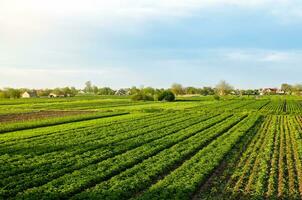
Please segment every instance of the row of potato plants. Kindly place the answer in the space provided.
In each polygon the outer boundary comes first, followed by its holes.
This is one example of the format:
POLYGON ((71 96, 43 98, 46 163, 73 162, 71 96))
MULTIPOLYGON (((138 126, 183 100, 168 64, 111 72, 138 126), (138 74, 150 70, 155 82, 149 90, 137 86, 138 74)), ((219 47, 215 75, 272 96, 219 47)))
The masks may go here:
MULTIPOLYGON (((152 123, 158 118, 158 116, 152 117, 144 115, 135 115, 131 117, 122 116, 117 118, 99 120, 95 120, 91 123, 83 122, 79 123, 73 123, 68 125, 61 126, 51 127, 51 129, 47 128, 39 129, 40 132, 46 131, 42 135, 44 140, 46 134, 50 138, 47 140, 46 147, 49 140, 53 142, 51 135, 59 135, 63 134, 68 136, 68 132, 72 138, 73 133, 77 133, 85 135, 85 133, 97 133, 104 132, 100 135, 106 135, 106 131, 115 133, 116 132, 118 133, 124 131, 135 130, 142 127, 146 126, 152 123)), ((0 158, 0 163, 4 163, 11 164, 14 166, 19 162, 26 162, 30 163, 33 162, 37 162, 39 159, 47 156, 49 160, 53 154, 55 156, 58 152, 45 153, 41 155, 33 155, 29 153, 25 154, 21 152, 20 154, 9 153, 8 151, 4 151, 5 146, 11 147, 15 144, 18 144, 18 142, 21 144, 32 141, 39 141, 39 137, 31 137, 29 138, 24 138, 23 140, 19 141, 19 137, 18 139, 0 144, 1 147, 4 154, 0 158)), ((85 148, 78 148, 78 153, 85 152, 85 148)), ((21 130, 20 134, 25 134, 27 133, 21 130)), ((10 136, 11 139, 14 136, 10 136)), ((69 138, 65 139, 69 141, 69 138)), ((31 150, 29 147, 28 151, 31 150)), ((159 122, 163 119, 161 118, 159 122)))
POLYGON ((295 117, 290 117, 290 119, 288 121, 289 125, 288 126, 292 134, 290 135, 290 139, 292 144, 293 152, 293 157, 297 174, 296 173, 297 179, 298 190, 299 192, 300 198, 302 198, 302 130, 301 126, 302 126, 301 122, 297 120, 297 119, 296 115, 295 117))
POLYGON ((284 100, 278 99, 274 99, 272 100, 271 100, 269 104, 268 104, 262 108, 261 107, 260 111, 264 111, 270 114, 284 114, 282 113, 286 112, 286 101, 284 100))
POLYGON ((254 145, 260 136, 259 131, 264 124, 265 116, 260 116, 260 118, 253 128, 246 132, 236 145, 232 149, 225 157, 220 165, 213 172, 202 186, 198 190, 193 196, 192 199, 200 199, 204 200, 213 199, 231 199, 232 193, 227 189, 229 181, 230 183, 230 178, 234 172, 237 168, 238 163, 243 154, 246 150, 249 145, 254 145))
POLYGON ((126 199, 135 195, 139 192, 146 189, 152 185, 152 183, 165 174, 170 172, 176 167, 189 159, 202 149, 218 138, 246 117, 245 115, 244 115, 230 117, 224 121, 213 126, 206 130, 199 132, 193 136, 161 152, 154 156, 149 158, 129 169, 112 178, 107 181, 98 184, 75 196, 74 199, 126 199))
MULTIPOLYGON (((43 147, 48 144, 51 139, 52 144, 56 144, 60 148, 64 147, 64 145, 68 146, 68 143, 72 144, 75 140, 79 142, 77 144, 85 143, 99 139, 103 139, 110 136, 113 137, 119 134, 123 131, 127 131, 140 128, 152 129, 149 124, 155 126, 162 121, 166 121, 176 119, 177 121, 177 115, 170 114, 166 117, 164 116, 157 119, 156 118, 149 120, 150 119, 144 120, 139 121, 141 122, 134 121, 129 124, 117 124, 113 126, 103 127, 105 126, 87 128, 79 130, 80 129, 65 131, 54 134, 47 135, 47 137, 32 138, 23 142, 17 142, 6 144, 2 144, 0 152, 7 153, 22 153, 27 155, 31 153, 34 155, 48 153, 44 151, 39 152, 39 146, 43 147), (35 147, 37 151, 27 152, 23 150, 26 149, 32 150, 31 147, 35 147), (148 121, 150 122, 148 125, 148 121)), ((186 115, 182 113, 178 113, 178 117, 184 116, 186 115)), ((49 148, 45 151, 49 151, 56 150, 49 148)), ((42 132, 44 130, 39 130, 42 132)))
MULTIPOLYGON (((145 131, 134 124, 132 129, 128 131, 124 132, 119 131, 123 134, 118 134, 114 137, 110 137, 110 140, 98 140, 93 141, 93 144, 89 142, 89 145, 81 146, 81 148, 69 148, 64 151, 55 152, 43 154, 32 158, 31 159, 27 158, 23 160, 19 160, 16 162, 10 162, 5 165, 1 166, 1 170, 2 168, 4 173, 8 174, 5 176, 11 176, 14 174, 19 174, 23 171, 30 171, 37 168, 42 167, 46 168, 48 164, 52 165, 58 161, 65 161, 65 159, 72 157, 80 158, 83 153, 83 157, 88 157, 94 154, 94 150, 98 151, 102 150, 110 144, 111 144, 115 141, 116 142, 123 141, 121 142, 127 143, 128 140, 125 139, 127 135, 133 135, 134 133, 142 135, 147 134, 153 137, 159 136, 156 134, 158 129, 155 127, 165 127, 161 131, 165 130, 169 128, 168 126, 172 124, 173 127, 175 121, 170 121, 162 121, 156 125, 153 125, 145 131), (107 143, 106 141, 111 141, 107 143), (88 153, 91 152, 91 154, 88 153)), ((176 122, 180 122, 184 120, 189 120, 190 118, 189 116, 177 118, 178 115, 176 115, 176 122)), ((1 172, 1 178, 5 177, 1 172)), ((104 134, 109 130, 105 129, 104 134)), ((112 126, 112 131, 117 131, 113 128, 112 126)), ((48 141, 53 142, 52 139, 48 141)), ((130 139, 134 137, 129 137, 130 139)), ((78 145, 76 142, 74 144, 78 145)))
POLYGON ((233 173, 228 186, 228 190, 229 190, 235 194, 233 195, 239 194, 240 191, 244 191, 245 187, 244 189, 245 182, 247 182, 255 162, 258 156, 258 152, 262 150, 264 146, 263 144, 267 141, 268 137, 268 133, 267 135, 268 130, 271 125, 271 117, 268 117, 264 122, 257 135, 242 156, 236 168, 238 169, 233 173))
MULTIPOLYGON (((301 141, 299 144, 299 134, 302 128, 298 124, 295 116, 268 116, 269 125, 266 131, 260 130, 261 135, 266 135, 258 138, 258 142, 251 144, 243 155, 233 174, 228 186, 228 190, 232 192, 234 200, 242 195, 250 198, 289 199, 298 199, 302 197, 301 193, 302 189, 301 177, 302 173, 301 168, 301 157, 299 154, 301 148, 301 141)), ((268 126, 264 122, 263 127, 268 126)))
POLYGON ((80 122, 72 123, 68 123, 59 125, 42 127, 43 128, 35 128, 33 129, 16 131, 3 134, 0 134, 0 143, 2 146, 5 142, 6 145, 14 144, 14 142, 21 142, 26 140, 30 140, 34 138, 39 138, 48 137, 49 135, 56 134, 67 134, 69 130, 70 131, 75 129, 79 129, 83 130, 88 129, 95 127, 108 126, 108 125, 126 121, 133 120, 147 116, 151 114, 137 113, 132 113, 132 114, 116 116, 114 117, 103 118, 91 120, 85 120, 80 122))
MULTIPOLYGON (((53 171, 44 171, 49 169, 49 165, 44 169, 40 170, 36 170, 36 175, 28 176, 24 179, 16 184, 10 184, 5 187, 8 189, 12 189, 12 191, 8 191, 5 193, 10 194, 15 193, 24 189, 27 187, 32 187, 36 185, 41 185, 41 183, 45 183, 61 176, 64 176, 58 180, 64 180, 68 176, 66 173, 70 173, 69 176, 73 177, 76 172, 72 173, 74 170, 86 172, 85 171, 91 172, 88 170, 92 168, 99 165, 98 161, 120 154, 124 152, 131 152, 131 149, 137 147, 141 145, 142 151, 145 151, 144 143, 150 142, 147 138, 159 139, 160 141, 160 137, 163 137, 163 140, 166 140, 164 136, 173 135, 169 137, 171 138, 176 133, 181 130, 191 126, 202 121, 212 118, 212 116, 207 116, 201 117, 199 116, 183 122, 170 127, 165 128, 159 131, 149 132, 146 138, 138 137, 133 138, 132 142, 128 141, 123 143, 119 145, 117 144, 110 148, 99 150, 92 156, 82 158, 76 157, 76 159, 70 158, 74 160, 74 164, 67 168, 59 169, 62 163, 58 161, 56 166, 53 171), (37 178, 31 178, 37 176, 37 178)), ((138 155, 144 155, 141 151, 138 155)), ((173 141, 170 138, 167 142, 173 141)), ((93 172, 92 176, 93 178, 95 174, 93 172)), ((117 163, 113 161, 112 164, 117 163)), ((153 142, 156 143, 157 139, 153 142)), ((221 116, 225 118, 227 116, 221 116)), ((217 120, 222 117, 218 117, 217 120)), ((111 158, 113 160, 116 158, 111 158)), ((130 157, 134 155, 130 155, 130 157)), ((136 149, 132 150, 135 151, 136 149)), ((136 158, 137 156, 133 157, 136 158)), ((23 175, 26 176, 26 174, 23 175)))
POLYGON ((260 117, 256 115, 247 118, 242 121, 238 124, 232 128, 226 133, 212 142, 212 143, 200 151, 189 160, 163 179, 159 181, 151 187, 144 193, 138 199, 191 199, 192 195, 209 176, 213 171, 222 161, 228 153, 237 143, 244 134, 254 127, 260 117))
MULTIPOLYGON (((139 174, 142 174, 146 168, 146 160, 149 164, 153 159, 152 166, 158 166, 160 171, 161 167, 164 162, 173 164, 169 159, 165 160, 165 155, 169 156, 172 152, 174 162, 182 156, 184 156, 197 149, 208 141, 213 139, 214 135, 219 133, 205 134, 210 130, 214 130, 210 127, 220 127, 224 119, 226 119, 234 124, 234 118, 229 118, 229 115, 219 116, 198 124, 191 126, 165 138, 160 139, 150 143, 148 143, 137 148, 126 152, 110 159, 105 160, 99 163, 95 164, 74 172, 74 173, 63 176, 42 186, 25 191, 20 197, 38 197, 51 194, 55 198, 66 198, 83 190, 112 177, 112 176, 117 177, 119 173, 128 173, 131 169, 135 171, 139 169, 139 174), (191 143, 195 143, 194 146, 187 145, 191 143)), ((135 174, 133 172, 127 175, 130 176, 135 174)), ((158 172, 153 170, 152 169, 151 173, 158 172)))

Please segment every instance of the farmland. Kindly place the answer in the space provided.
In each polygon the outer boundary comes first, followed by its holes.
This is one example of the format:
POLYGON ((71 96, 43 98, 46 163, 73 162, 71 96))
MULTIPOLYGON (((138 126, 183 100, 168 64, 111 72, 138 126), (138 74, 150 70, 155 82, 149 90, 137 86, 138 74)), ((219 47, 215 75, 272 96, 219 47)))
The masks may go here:
POLYGON ((142 200, 159 199, 302 199, 302 98, 291 96, 268 96, 257 99, 253 97, 233 97, 216 100, 210 97, 183 97, 174 102, 155 102, 133 101, 127 98, 97 97, 91 97, 18 99, 14 100, 0 100, 0 199, 138 199, 142 200))

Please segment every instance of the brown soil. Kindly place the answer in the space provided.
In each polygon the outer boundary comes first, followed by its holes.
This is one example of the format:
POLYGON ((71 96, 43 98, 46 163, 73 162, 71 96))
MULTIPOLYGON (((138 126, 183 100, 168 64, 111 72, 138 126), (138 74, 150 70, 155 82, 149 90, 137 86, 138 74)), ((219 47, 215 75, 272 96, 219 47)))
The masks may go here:
POLYGON ((28 121, 38 119, 43 119, 50 118, 67 116, 85 114, 94 112, 92 111, 36 111, 38 112, 21 113, 17 113, 0 115, 0 123, 18 122, 23 121, 28 121))

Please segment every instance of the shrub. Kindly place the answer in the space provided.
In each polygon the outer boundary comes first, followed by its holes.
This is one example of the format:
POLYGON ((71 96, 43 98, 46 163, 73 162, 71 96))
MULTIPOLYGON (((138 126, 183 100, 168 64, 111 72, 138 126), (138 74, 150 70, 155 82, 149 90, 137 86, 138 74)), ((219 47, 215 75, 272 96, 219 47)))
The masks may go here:
POLYGON ((168 90, 167 90, 163 92, 158 96, 158 101, 173 101, 175 100, 175 96, 174 93, 168 90))
POLYGON ((140 93, 138 93, 134 95, 130 98, 134 101, 154 101, 154 98, 151 96, 146 94, 140 93))

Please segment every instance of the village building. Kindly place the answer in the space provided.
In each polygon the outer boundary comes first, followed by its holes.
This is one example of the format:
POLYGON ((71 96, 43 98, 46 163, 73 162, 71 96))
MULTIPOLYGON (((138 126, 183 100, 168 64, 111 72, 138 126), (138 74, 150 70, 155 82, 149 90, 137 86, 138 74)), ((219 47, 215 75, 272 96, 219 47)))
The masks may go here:
POLYGON ((60 95, 55 93, 51 93, 47 96, 51 98, 62 97, 66 97, 62 94, 60 94, 60 95))
POLYGON ((37 95, 36 91, 26 91, 20 96, 23 98, 30 98, 37 97, 37 95))

